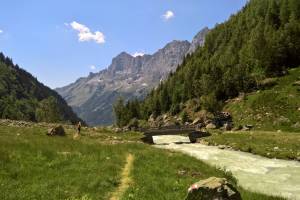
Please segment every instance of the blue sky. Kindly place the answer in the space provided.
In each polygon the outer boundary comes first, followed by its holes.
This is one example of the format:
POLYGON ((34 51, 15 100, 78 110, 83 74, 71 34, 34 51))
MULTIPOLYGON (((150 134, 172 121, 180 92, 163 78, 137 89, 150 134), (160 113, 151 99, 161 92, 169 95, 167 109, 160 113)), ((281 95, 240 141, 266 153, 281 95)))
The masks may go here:
POLYGON ((133 54, 139 52, 151 54, 172 40, 191 40, 196 33, 206 26, 212 28, 217 23, 223 22, 239 10, 246 4, 247 0, 84 0, 28 0, 24 1, 16 0, 5 0, 1 2, 0 23, 0 51, 4 52, 7 56, 12 57, 15 62, 38 78, 42 82, 52 88, 64 86, 83 76, 87 76, 91 72, 96 72, 107 67, 110 63, 112 58, 123 51, 133 54))

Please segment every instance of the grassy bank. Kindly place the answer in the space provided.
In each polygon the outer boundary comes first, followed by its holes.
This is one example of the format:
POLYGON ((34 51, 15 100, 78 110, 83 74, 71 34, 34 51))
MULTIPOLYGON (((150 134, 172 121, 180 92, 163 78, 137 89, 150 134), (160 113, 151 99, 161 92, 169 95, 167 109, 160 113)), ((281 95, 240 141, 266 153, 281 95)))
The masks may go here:
MULTIPOLYGON (((133 166, 130 174, 132 181, 128 189, 121 199, 170 199, 179 200, 184 199, 189 185, 201 179, 214 176, 231 178, 223 172, 208 166, 200 161, 182 154, 153 148, 147 145, 137 142, 141 136, 139 133, 118 134, 102 129, 96 131, 84 130, 83 135, 79 140, 73 140, 70 134, 75 130, 67 130, 67 137, 51 137, 45 136, 46 129, 37 127, 33 128, 22 128, 1 126, 0 131, 0 199, 79 199, 109 199, 112 193, 117 189, 121 182, 122 169, 126 162, 127 155, 131 154, 134 158, 133 166)), ((239 189, 244 199, 276 199, 271 197, 252 193, 239 189)))
POLYGON ((288 159, 296 159, 300 157, 300 133, 284 132, 277 132, 255 131, 246 132, 241 130, 240 132, 215 132, 209 137, 205 138, 205 142, 206 141, 213 145, 227 145, 233 147, 233 149, 256 154, 271 158, 288 159))
POLYGON ((272 80, 272 84, 276 85, 263 90, 248 94, 242 99, 236 99, 232 100, 223 108, 232 114, 235 125, 239 125, 252 124, 256 130, 261 130, 276 131, 278 130, 294 132, 300 132, 300 85, 294 84, 300 81, 300 67, 289 70, 289 74, 280 78, 272 80))

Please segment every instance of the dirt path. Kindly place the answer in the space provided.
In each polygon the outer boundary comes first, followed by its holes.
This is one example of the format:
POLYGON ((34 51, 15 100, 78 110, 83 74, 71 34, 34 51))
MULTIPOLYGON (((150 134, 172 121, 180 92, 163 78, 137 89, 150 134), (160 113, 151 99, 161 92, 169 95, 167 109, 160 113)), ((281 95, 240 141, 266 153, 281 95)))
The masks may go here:
POLYGON ((117 200, 121 199, 122 196, 132 182, 132 179, 130 177, 130 172, 131 172, 133 167, 134 157, 132 154, 128 154, 127 158, 126 159, 126 163, 122 171, 121 178, 121 183, 117 189, 112 195, 110 199, 111 200, 117 200))
MULTIPOLYGON (((282 196, 288 199, 297 200, 295 199, 300 199, 300 162, 275 159, 270 159, 248 153, 229 150, 222 150, 217 147, 198 144, 170 144, 166 145, 155 145, 156 147, 179 151, 203 161, 210 165, 230 171, 237 180, 239 185, 248 190, 270 195, 282 196)), ((169 137, 159 136, 159 142, 166 144, 169 137)), ((176 136, 172 139, 175 140, 176 136)))

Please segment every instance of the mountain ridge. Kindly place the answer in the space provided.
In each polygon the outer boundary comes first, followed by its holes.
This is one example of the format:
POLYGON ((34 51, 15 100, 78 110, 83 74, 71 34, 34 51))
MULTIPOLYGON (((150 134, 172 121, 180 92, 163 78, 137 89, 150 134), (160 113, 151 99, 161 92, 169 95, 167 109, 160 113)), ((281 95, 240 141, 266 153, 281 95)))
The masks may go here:
POLYGON ((199 46, 203 45, 204 38, 209 29, 206 27, 196 35, 191 43, 186 40, 174 40, 168 43, 162 48, 159 49, 151 55, 147 54, 135 57, 124 51, 113 58, 111 63, 107 68, 96 73, 91 73, 86 77, 79 78, 75 82, 63 87, 55 89, 68 103, 76 113, 91 125, 106 124, 104 125, 111 124, 113 120, 112 105, 119 95, 127 99, 137 98, 142 99, 151 89, 155 87, 168 76, 170 72, 174 72, 179 64, 180 65, 187 53, 192 53, 199 46))

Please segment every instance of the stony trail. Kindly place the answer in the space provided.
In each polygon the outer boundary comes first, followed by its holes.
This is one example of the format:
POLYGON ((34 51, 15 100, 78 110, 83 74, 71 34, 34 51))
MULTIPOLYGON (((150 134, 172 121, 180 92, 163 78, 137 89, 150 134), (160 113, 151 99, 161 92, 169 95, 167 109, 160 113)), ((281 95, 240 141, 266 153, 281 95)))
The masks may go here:
MULTIPOLYGON (((245 189, 269 195, 286 197, 284 198, 295 200, 293 199, 300 200, 300 162, 275 159, 270 159, 244 152, 229 150, 223 150, 213 146, 208 146, 200 144, 178 144, 172 143, 166 144, 170 136, 165 139, 164 136, 156 136, 157 141, 160 141, 161 145, 155 145, 156 147, 166 149, 178 151, 187 154, 205 162, 210 165, 230 171, 237 180, 239 185, 245 189)), ((182 136, 179 140, 183 140, 182 136)), ((172 141, 176 140, 174 137, 172 141)))

